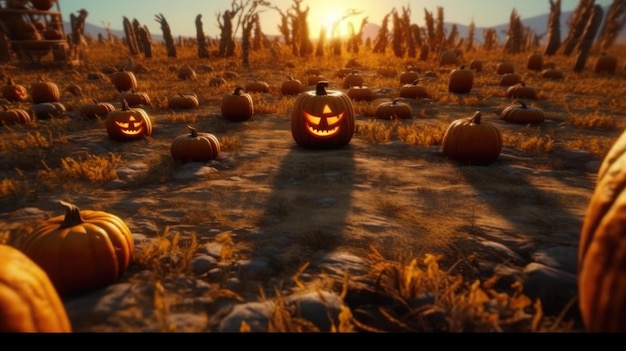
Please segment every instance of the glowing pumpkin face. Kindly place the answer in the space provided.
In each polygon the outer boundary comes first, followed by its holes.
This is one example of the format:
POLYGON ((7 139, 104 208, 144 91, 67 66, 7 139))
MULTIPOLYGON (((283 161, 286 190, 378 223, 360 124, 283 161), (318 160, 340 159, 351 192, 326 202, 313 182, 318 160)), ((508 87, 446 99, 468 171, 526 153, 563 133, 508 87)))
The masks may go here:
POLYGON ((340 131, 342 120, 345 114, 345 110, 338 114, 334 114, 329 105, 325 104, 323 108, 321 116, 315 116, 303 111, 305 119, 305 126, 307 131, 315 137, 325 138, 334 136, 340 131))
POLYGON ((138 108, 130 108, 126 102, 126 100, 122 100, 123 102, 121 110, 115 110, 108 113, 106 120, 106 127, 108 135, 111 139, 122 140, 133 140, 143 138, 143 136, 150 136, 152 132, 152 123, 145 110, 138 108))
POLYGON ((351 99, 341 91, 326 91, 328 81, 322 81, 316 84, 316 90, 299 94, 295 101, 292 113, 291 128, 293 139, 301 146, 311 148, 334 148, 348 144, 354 134, 355 124, 354 110, 351 99))

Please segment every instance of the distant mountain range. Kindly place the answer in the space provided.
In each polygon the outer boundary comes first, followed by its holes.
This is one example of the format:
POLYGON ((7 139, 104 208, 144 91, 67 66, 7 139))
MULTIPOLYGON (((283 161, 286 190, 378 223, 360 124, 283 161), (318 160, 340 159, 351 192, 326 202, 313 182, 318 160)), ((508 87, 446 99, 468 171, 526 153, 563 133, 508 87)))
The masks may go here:
MULTIPOLYGON (((532 28, 536 35, 542 35, 542 43, 546 38, 549 17, 549 13, 545 14, 521 19, 523 26, 532 28)), ((475 40, 481 43, 482 39, 483 30, 488 29, 495 29, 499 37, 500 42, 504 41, 509 27, 509 23, 504 23, 499 25, 491 27, 476 27, 474 33, 475 40)), ((94 25, 86 22, 84 33, 90 37, 97 38, 99 34, 106 38, 106 29, 100 26, 94 25)), ((561 38, 564 39, 567 35, 569 31, 568 23, 574 11, 566 11, 561 13, 561 38)), ((364 29, 363 40, 369 37, 373 40, 377 35, 381 25, 374 23, 368 23, 364 29)), ((469 31, 469 24, 462 24, 456 23, 457 30, 460 38, 467 38, 469 31)), ((151 28, 151 35, 154 41, 163 41, 163 36, 158 26, 159 31, 155 33, 155 29, 151 28)), ((125 34, 123 30, 111 29, 111 33, 118 38, 124 38, 125 34)), ((451 30, 454 23, 445 23, 444 25, 447 35, 451 30)), ((71 27, 68 21, 64 23, 66 33, 71 33, 71 27)), ((620 33, 620 39, 626 38, 626 26, 620 33)), ((171 33, 176 37, 179 36, 175 33, 171 33)), ((608 8, 605 8, 605 17, 608 8)))

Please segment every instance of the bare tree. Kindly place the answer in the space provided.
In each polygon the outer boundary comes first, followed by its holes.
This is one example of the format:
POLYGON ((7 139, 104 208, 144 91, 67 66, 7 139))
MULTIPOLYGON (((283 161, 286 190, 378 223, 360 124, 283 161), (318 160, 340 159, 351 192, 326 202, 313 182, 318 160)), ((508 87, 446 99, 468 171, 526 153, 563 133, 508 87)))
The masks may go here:
POLYGON ((157 14, 159 15, 155 15, 157 23, 160 23, 167 51, 167 57, 175 58, 177 57, 177 53, 173 37, 168 23, 165 18, 162 14, 157 14))
POLYGON ((598 39, 600 50, 605 51, 609 49, 613 44, 626 23, 626 0, 614 0, 608 10, 606 18, 598 39))
POLYGON ((592 45, 599 28, 602 21, 603 13, 603 8, 599 5, 594 5, 591 12, 591 16, 588 21, 582 36, 582 39, 577 47, 578 53, 576 57, 574 66, 573 70, 576 72, 581 72, 584 68, 588 55, 590 49, 592 45))
POLYGON ((561 0, 550 0, 550 14, 548 24, 548 36, 547 40, 548 42, 543 55, 550 56, 556 54, 561 43, 560 27, 561 5, 561 0))
POLYGON ((202 15, 198 14, 196 17, 195 21, 198 50, 197 54, 199 58, 209 58, 210 56, 207 47, 206 37, 203 30, 202 15))
POLYGON ((576 48, 588 22, 594 5, 594 0, 580 0, 569 22, 569 32, 563 43, 563 54, 567 56, 571 55, 572 51, 576 48))

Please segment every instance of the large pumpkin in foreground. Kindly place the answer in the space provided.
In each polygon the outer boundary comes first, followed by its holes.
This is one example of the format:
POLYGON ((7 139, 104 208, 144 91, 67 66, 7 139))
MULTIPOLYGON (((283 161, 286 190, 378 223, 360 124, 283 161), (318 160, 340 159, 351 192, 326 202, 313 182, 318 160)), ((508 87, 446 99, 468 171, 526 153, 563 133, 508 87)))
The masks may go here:
POLYGON ((64 306, 54 286, 45 271, 19 250, 11 246, 0 244, 0 332, 42 332, 46 333, 65 332, 71 332, 71 325, 64 306))
POLYGON ((297 144, 303 147, 318 149, 341 147, 349 143, 355 131, 355 113, 351 99, 344 92, 333 90, 325 90, 328 85, 328 81, 321 81, 316 84, 316 90, 304 92, 298 95, 294 103, 291 118, 291 129, 292 135, 297 144))
POLYGON ((59 295, 65 296, 88 292, 111 284, 117 281, 129 266, 134 248, 133 236, 125 222, 117 216, 103 211, 91 210, 82 210, 70 203, 59 201, 66 210, 66 214, 47 219, 34 228, 32 232, 26 235, 20 243, 18 248, 43 269, 47 274, 54 285, 59 295))
POLYGON ((463 163, 474 165, 485 165, 494 162, 498 157, 501 151, 503 142, 501 133, 495 125, 481 120, 482 115, 480 111, 476 111, 473 116, 456 120, 451 123, 444 134, 442 141, 442 152, 448 158, 463 163))
POLYGON ((596 185, 586 212, 579 240, 578 263, 578 274, 579 306, 586 330, 593 332, 626 332, 626 171, 626 133, 622 133, 604 158, 597 175, 596 185))

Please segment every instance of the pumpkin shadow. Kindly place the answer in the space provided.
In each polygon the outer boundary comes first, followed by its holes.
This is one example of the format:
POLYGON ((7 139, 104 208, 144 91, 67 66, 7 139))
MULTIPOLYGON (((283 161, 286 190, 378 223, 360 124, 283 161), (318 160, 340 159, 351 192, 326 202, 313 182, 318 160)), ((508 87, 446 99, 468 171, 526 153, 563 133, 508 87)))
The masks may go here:
MULTIPOLYGON (((475 189, 477 201, 487 205, 486 213, 476 213, 470 224, 458 230, 472 236, 459 236, 454 245, 464 250, 467 255, 476 255, 494 264, 493 269, 498 265, 524 266, 537 261, 531 257, 538 251, 565 248, 573 253, 569 255, 560 255, 554 266, 548 263, 540 262, 571 274, 576 275, 578 236, 584 218, 567 207, 573 195, 567 195, 567 199, 557 191, 552 192, 550 187, 539 187, 535 185, 539 181, 526 176, 523 169, 504 167, 506 161, 501 158, 488 166, 457 165, 458 172, 466 183, 475 189), (490 249, 490 242, 500 243, 512 250, 512 254, 501 251, 490 249), (490 216, 503 218, 509 226, 499 227, 490 220, 490 216)), ((544 313, 555 316, 565 311, 564 317, 579 320, 579 313, 577 304, 567 307, 575 292, 576 288, 556 279, 554 293, 550 297, 542 296, 542 306, 544 313)), ((541 297, 533 294, 548 288, 538 288, 535 281, 533 286, 525 286, 524 292, 532 299, 541 297)), ((499 289, 509 290, 512 277, 503 277, 494 286, 499 289)), ((482 279, 488 279, 492 273, 485 265, 482 270, 482 279)))
POLYGON ((259 260, 266 263, 272 277, 286 273, 293 274, 295 269, 317 257, 333 250, 342 241, 351 205, 355 176, 354 146, 349 144, 338 148, 326 149, 308 149, 295 144, 284 157, 269 182, 271 190, 266 199, 264 210, 259 221, 259 227, 263 229, 254 244, 251 261, 259 260))

